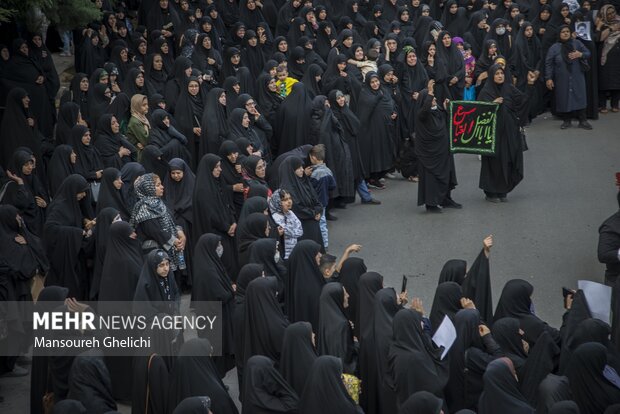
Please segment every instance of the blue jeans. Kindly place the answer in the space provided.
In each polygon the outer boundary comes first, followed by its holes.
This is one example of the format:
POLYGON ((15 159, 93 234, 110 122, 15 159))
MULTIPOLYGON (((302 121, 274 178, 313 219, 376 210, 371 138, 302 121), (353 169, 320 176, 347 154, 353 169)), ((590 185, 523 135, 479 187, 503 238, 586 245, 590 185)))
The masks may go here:
POLYGON ((328 232, 326 216, 326 214, 325 216, 326 211, 324 207, 319 223, 324 247, 326 250, 328 247, 328 232))
POLYGON ((372 197, 369 191, 367 184, 365 180, 361 180, 357 188, 357 191, 360 196, 361 200, 364 202, 368 202, 372 200, 372 197))
POLYGON ((71 51, 71 44, 73 35, 72 31, 68 30, 60 30, 59 28, 58 32, 60 36, 63 43, 63 52, 66 53, 70 53, 71 51))

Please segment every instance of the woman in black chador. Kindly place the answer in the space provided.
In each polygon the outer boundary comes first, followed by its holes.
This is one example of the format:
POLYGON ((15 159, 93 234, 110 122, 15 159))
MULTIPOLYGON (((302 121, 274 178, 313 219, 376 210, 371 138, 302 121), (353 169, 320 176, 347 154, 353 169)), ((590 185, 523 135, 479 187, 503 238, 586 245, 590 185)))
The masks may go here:
POLYGON ((238 264, 235 234, 237 225, 235 218, 235 212, 231 195, 221 181, 220 177, 222 170, 220 157, 214 154, 206 154, 199 163, 193 200, 194 204, 193 215, 193 236, 196 241, 204 233, 214 233, 222 236, 223 254, 221 259, 231 279, 235 280, 238 272, 238 264))
POLYGON ((280 413, 291 413, 298 412, 297 409, 299 403, 299 399, 297 394, 278 371, 273 360, 261 355, 255 355, 248 360, 245 373, 243 411, 244 414, 280 413))
POLYGON ((288 158, 281 164, 279 169, 280 187, 290 193, 293 200, 293 211, 302 223, 303 231, 303 235, 301 239, 309 239, 314 241, 323 246, 323 242, 319 225, 319 221, 323 208, 311 183, 310 178, 305 175, 302 160, 293 156, 288 158))
POLYGON ((169 389, 168 412, 173 412, 175 407, 183 400, 188 397, 199 396, 208 396, 211 400, 211 407, 214 413, 233 414, 238 414, 238 411, 224 384, 218 375, 217 370, 210 356, 213 352, 212 347, 207 339, 195 338, 185 343, 181 348, 180 352, 170 376, 171 380, 169 389))
POLYGON ((461 208, 460 204, 452 200, 451 192, 457 184, 453 154, 450 153, 447 126, 447 114, 444 107, 438 103, 438 99, 434 96, 434 81, 430 81, 427 89, 420 91, 416 103, 415 126, 416 137, 415 152, 418 158, 419 179, 418 192, 418 205, 425 205, 428 212, 442 212, 442 207, 461 208))
POLYGON ((343 372, 342 363, 338 357, 324 355, 317 358, 308 374, 307 385, 304 389, 300 401, 300 414, 314 414, 318 413, 329 414, 363 414, 361 407, 357 406, 348 393, 342 380, 341 376, 343 372))
MULTIPOLYGON (((196 244, 193 261, 193 274, 197 277, 193 280, 192 291, 192 308, 199 314, 203 315, 208 314, 208 309, 200 302, 213 301, 221 302, 222 310, 222 348, 220 357, 213 357, 213 361, 222 379, 228 371, 234 367, 234 348, 232 315, 234 310, 234 293, 233 284, 221 260, 223 249, 220 236, 210 233, 201 236, 196 244)), ((205 337, 207 332, 199 330, 198 337, 205 337)))
POLYGON ((478 100, 482 101, 498 103, 496 134, 496 156, 482 156, 479 187, 485 192, 486 200, 494 203, 507 201, 507 196, 523 178, 524 173, 523 158, 523 141, 520 130, 528 121, 529 99, 533 92, 533 77, 529 76, 526 90, 527 94, 517 89, 510 80, 506 80, 505 71, 498 65, 494 63, 489 70, 488 80, 478 96, 478 100))
POLYGON ((85 202, 88 189, 88 183, 82 176, 75 174, 68 177, 59 188, 55 197, 48 209, 48 214, 44 229, 44 236, 47 248, 47 254, 50 259, 50 271, 46 280, 46 285, 50 286, 55 285, 69 287, 69 296, 79 300, 86 299, 89 290, 86 266, 86 258, 83 252, 83 245, 88 235, 84 227, 92 217, 88 217, 89 212, 85 202))
POLYGON ((288 326, 285 331, 282 346, 281 356, 279 366, 279 370, 287 381, 297 393, 299 396, 302 393, 307 380, 307 376, 314 362, 318 356, 315 346, 315 337, 312 331, 312 325, 308 322, 295 322, 288 326))

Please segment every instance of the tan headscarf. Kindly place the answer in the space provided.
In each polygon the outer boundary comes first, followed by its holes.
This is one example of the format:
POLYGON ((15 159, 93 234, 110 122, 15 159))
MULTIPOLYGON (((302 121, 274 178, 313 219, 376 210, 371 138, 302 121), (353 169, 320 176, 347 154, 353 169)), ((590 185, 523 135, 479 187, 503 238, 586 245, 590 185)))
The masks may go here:
POLYGON ((131 115, 142 123, 147 133, 149 133, 151 127, 149 122, 145 115, 141 113, 141 109, 144 99, 148 99, 145 95, 139 94, 134 94, 131 99, 131 115))
MULTIPOLYGON (((607 59, 607 54, 615 45, 620 39, 620 31, 615 31, 610 33, 604 42, 601 57, 601 66, 605 66, 607 59)), ((620 24, 620 17, 616 16, 612 21, 607 18, 607 11, 615 7, 612 5, 608 4, 603 6, 600 10, 598 14, 605 25, 609 26, 616 25, 620 24)))

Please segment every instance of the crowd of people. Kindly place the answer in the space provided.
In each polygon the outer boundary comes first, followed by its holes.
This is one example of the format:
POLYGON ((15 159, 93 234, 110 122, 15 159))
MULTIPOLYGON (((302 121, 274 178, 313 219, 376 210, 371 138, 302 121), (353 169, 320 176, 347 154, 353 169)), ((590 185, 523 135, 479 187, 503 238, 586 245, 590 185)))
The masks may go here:
MULTIPOLYGON (((221 301, 224 325, 221 356, 197 357, 210 354, 211 343, 202 337, 185 341, 183 335, 158 341, 148 358, 107 357, 96 348, 75 357, 33 357, 31 371, 31 413, 105 413, 130 400, 133 413, 238 413, 222 377, 236 368, 243 413, 483 413, 603 413, 620 403, 620 354, 609 325, 592 317, 582 291, 569 293, 560 330, 537 318, 532 303, 533 286, 523 280, 508 281, 493 313, 488 259, 493 241, 490 236, 471 268, 462 260, 450 260, 443 268, 429 314, 420 300, 383 285, 383 277, 352 256, 363 248, 353 243, 339 258, 329 253, 329 222, 359 195, 363 205, 382 204, 374 196, 397 171, 418 186, 418 204, 431 213, 462 206, 450 197, 457 183, 453 157, 449 152, 447 107, 455 99, 498 103, 497 155, 481 157, 480 188, 489 202, 502 203, 523 177, 524 127, 547 109, 562 120, 563 130, 576 118, 584 130, 593 129, 588 120, 620 109, 620 20, 617 4, 591 0, 513 1, 327 0, 134 0, 123 3, 95 0, 103 18, 64 35, 63 56, 74 55, 75 74, 68 89, 60 92, 59 78, 43 33, 24 33, 8 47, 0 45, 0 95, 5 103, 0 128, 0 295, 3 301, 36 302, 37 306, 61 305, 74 312, 95 311, 80 302, 132 301, 169 303, 153 313, 176 314, 182 293, 191 293, 192 302, 221 301), (447 354, 430 339, 446 317, 454 324, 458 338, 447 354), (175 347, 179 357, 170 358, 157 346, 175 347)), ((0 374, 26 375, 28 343, 23 343, 11 357, 0 357, 0 374)), ((25 334, 19 322, 0 330, 0 341, 25 334)))

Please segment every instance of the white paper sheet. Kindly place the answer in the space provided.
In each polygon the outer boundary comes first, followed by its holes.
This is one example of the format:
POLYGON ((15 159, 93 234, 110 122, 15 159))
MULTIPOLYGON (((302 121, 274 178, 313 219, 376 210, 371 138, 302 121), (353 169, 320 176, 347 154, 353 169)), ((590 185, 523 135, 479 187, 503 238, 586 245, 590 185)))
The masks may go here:
POLYGON ((457 335, 455 327, 450 318, 446 315, 443 320, 432 339, 434 343, 438 346, 443 346, 444 348, 441 358, 443 360, 452 346, 456 339, 457 335))
POLYGON ((593 318, 596 318, 610 324, 611 299, 612 293, 612 288, 610 287, 596 282, 584 280, 578 280, 578 288, 583 290, 585 296, 591 313, 593 318))

